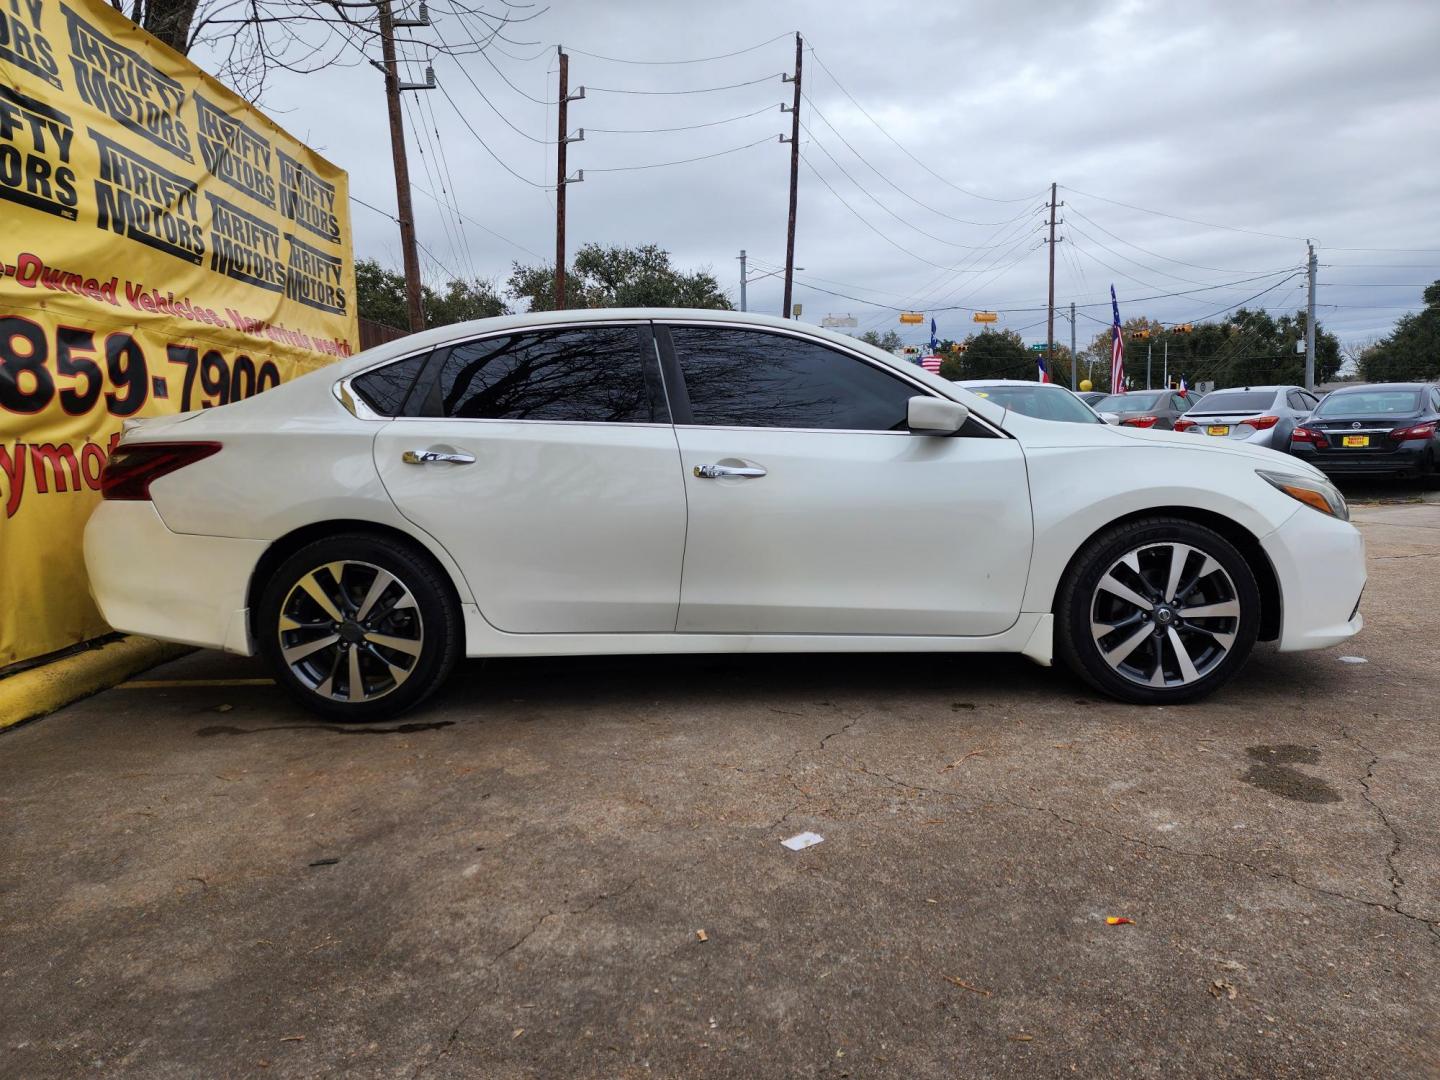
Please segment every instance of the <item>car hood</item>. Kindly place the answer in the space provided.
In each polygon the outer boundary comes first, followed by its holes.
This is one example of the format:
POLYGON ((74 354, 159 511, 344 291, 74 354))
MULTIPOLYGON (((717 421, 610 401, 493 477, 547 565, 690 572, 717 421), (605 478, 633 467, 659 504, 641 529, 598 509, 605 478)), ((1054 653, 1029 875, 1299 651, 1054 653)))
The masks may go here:
POLYGON ((1290 455, 1266 448, 1223 440, 1197 438, 1190 434, 1171 431, 1095 424, 1071 424, 1035 419, 1010 411, 1002 424, 1026 446, 1052 448, 1080 448, 1090 446, 1114 446, 1120 441, 1182 449, 1191 453, 1225 454, 1250 459, 1256 467, 1325 479, 1324 474, 1318 469, 1290 455))

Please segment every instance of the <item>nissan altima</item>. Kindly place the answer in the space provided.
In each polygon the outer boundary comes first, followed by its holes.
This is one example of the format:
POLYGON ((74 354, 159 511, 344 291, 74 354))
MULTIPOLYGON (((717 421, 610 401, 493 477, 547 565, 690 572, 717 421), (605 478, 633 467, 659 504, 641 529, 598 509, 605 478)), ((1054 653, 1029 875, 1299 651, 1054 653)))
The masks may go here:
POLYGON ((439 687, 460 656, 837 651, 1017 652, 1047 666, 1058 657, 1097 690, 1132 703, 1177 704, 1209 694, 1236 673, 1259 638, 1288 651, 1329 647, 1359 632, 1364 550, 1343 498, 1316 468, 1264 449, 1140 428, 1054 422, 1011 411, 854 339, 786 320, 734 313, 654 309, 520 315, 438 328, 392 342, 233 405, 135 423, 109 460, 84 542, 91 587, 103 614, 116 629, 266 658, 280 682, 314 710, 345 722, 381 719, 416 705, 439 687))

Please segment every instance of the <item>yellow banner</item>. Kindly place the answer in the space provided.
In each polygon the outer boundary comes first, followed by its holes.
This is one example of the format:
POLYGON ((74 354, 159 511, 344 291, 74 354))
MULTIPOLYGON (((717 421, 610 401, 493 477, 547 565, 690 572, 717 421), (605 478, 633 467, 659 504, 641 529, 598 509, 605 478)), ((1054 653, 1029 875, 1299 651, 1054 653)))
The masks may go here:
POLYGON ((107 630, 88 595, 81 549, 82 527, 97 499, 100 473, 125 419, 212 407, 255 394, 359 348, 346 175, 200 70, 99 0, 0 0, 0 668, 98 636, 107 630))

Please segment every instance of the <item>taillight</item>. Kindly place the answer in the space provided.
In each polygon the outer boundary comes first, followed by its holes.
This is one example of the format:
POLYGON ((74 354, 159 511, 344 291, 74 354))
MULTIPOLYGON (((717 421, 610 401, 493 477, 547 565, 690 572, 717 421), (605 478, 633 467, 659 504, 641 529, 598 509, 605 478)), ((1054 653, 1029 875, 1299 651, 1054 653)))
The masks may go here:
POLYGON ((1174 431, 1186 431, 1196 426, 1197 421, 1181 419, 1175 422, 1174 427, 1174 431))
POLYGON ((149 486, 155 480, 212 455, 222 449, 219 442, 148 443, 117 447, 102 471, 100 487, 103 500, 148 501, 150 497, 149 486))
POLYGON ((1328 437, 1322 432, 1301 426, 1293 429, 1291 436, 1292 442, 1309 443, 1321 447, 1328 447, 1328 437))
POLYGON ((1397 429, 1389 433, 1389 438, 1395 441, 1402 441, 1414 439, 1426 439, 1433 438, 1436 432, 1437 422, 1432 421, 1401 429, 1397 429))
POLYGON ((1279 417, 1275 415, 1265 415, 1257 417, 1247 418, 1238 421, 1239 425, 1251 426, 1257 430, 1265 430, 1273 427, 1278 423, 1279 417))
POLYGON ((1159 418, 1157 416, 1150 415, 1146 416, 1142 416, 1126 418, 1121 421, 1122 425, 1146 428, 1153 427, 1157 422, 1159 418))

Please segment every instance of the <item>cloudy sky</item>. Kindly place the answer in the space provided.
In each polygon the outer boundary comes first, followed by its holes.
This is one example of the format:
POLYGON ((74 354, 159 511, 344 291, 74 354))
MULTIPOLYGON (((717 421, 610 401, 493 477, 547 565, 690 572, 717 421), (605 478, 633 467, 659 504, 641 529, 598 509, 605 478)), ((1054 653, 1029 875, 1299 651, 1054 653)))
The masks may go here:
MULTIPOLYGON (((750 252, 752 277, 783 263, 785 241, 789 116, 781 114, 798 29, 806 40, 796 293, 807 321, 850 312, 863 328, 896 326, 896 306, 934 313, 942 335, 964 337, 974 308, 1000 310, 1000 324, 1042 341, 1047 265, 1043 226, 1050 182, 1061 185, 1056 303, 1081 305, 1080 341, 1103 329, 1112 282, 1125 314, 1198 321, 1247 302, 1283 312, 1302 305, 1306 237, 1318 245, 1320 319, 1351 345, 1382 335, 1440 274, 1440 65, 1440 4, 1403 0, 1387 3, 1064 0, 888 5, 848 2, 621 0, 540 0, 483 55, 434 58, 440 90, 407 94, 415 186, 417 221, 428 276, 505 277, 512 261, 550 262, 554 246, 555 44, 570 51, 570 84, 588 89, 569 115, 586 139, 569 147, 570 170, 586 177, 568 189, 570 243, 661 243, 682 267, 709 266, 738 303, 739 249, 750 252), (661 64, 615 62, 688 60, 750 50, 708 62, 661 64), (719 154, 690 164, 631 168, 719 154), (440 209, 451 198, 466 222, 440 209)), ((264 103, 280 123, 348 170, 353 195, 388 212, 395 206, 381 77, 367 65, 275 79, 264 103)), ((396 226, 382 214, 354 206, 355 253, 400 266, 396 226)), ((449 15, 415 37, 456 46, 486 26, 449 15)), ((749 286, 750 310, 779 313, 780 279, 771 276, 749 286)))

